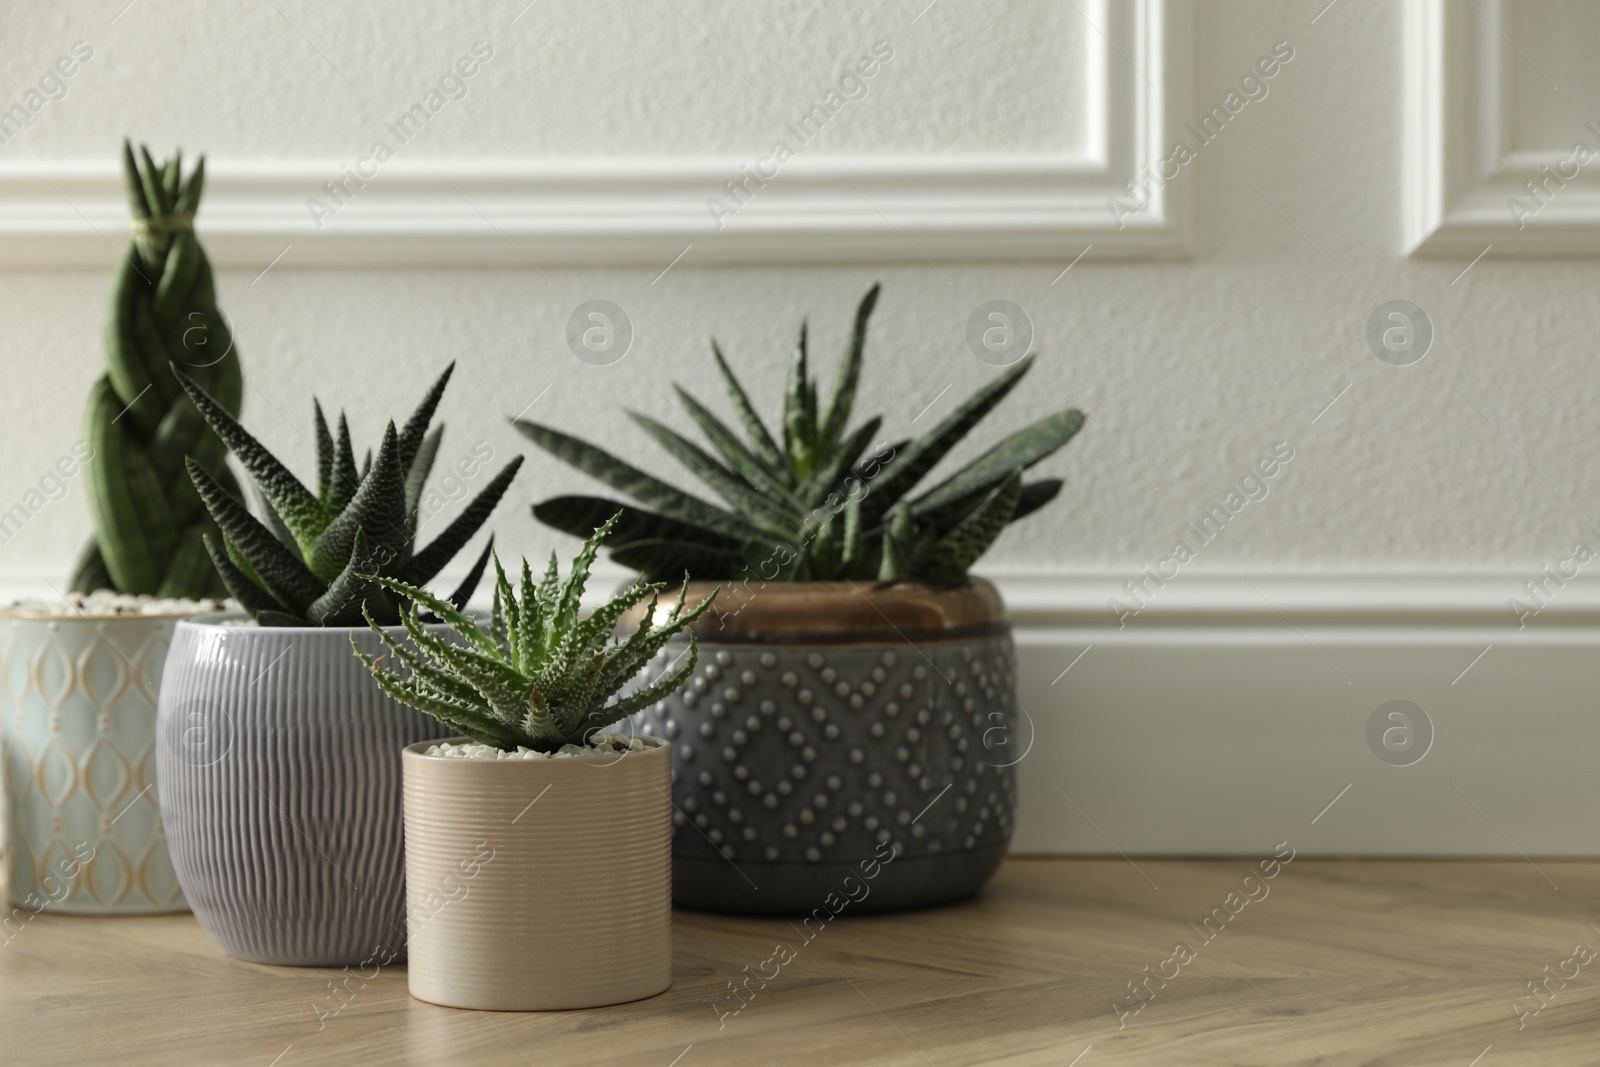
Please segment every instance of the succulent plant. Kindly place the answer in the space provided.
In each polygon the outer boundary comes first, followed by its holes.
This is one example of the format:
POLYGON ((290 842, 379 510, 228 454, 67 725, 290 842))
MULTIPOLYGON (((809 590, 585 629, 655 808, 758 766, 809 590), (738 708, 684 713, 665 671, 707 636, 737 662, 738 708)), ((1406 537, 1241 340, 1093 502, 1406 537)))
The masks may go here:
POLYGON ((880 289, 875 285, 861 301, 828 405, 819 411, 817 384, 808 371, 807 330, 803 324, 789 370, 780 434, 770 433, 714 340, 711 348, 743 437, 682 388, 674 386, 682 408, 716 452, 715 456, 649 416, 630 411, 631 418, 658 444, 722 498, 726 508, 680 490, 593 445, 540 423, 516 419, 516 428, 545 450, 637 501, 641 507, 585 495, 556 496, 533 507, 539 521, 579 536, 606 515, 621 512, 606 541, 613 560, 656 578, 685 570, 700 579, 920 581, 957 584, 1008 523, 1039 509, 1058 494, 1060 478, 1023 482, 1023 472, 1067 443, 1083 424, 1082 412, 1062 409, 1011 434, 953 474, 914 498, 908 494, 1012 390, 1033 365, 1032 354, 1000 373, 921 438, 874 446, 883 419, 876 416, 848 430, 862 367, 866 327, 880 289))
POLYGON ((127 141, 123 145, 124 183, 133 214, 133 237, 122 259, 104 335, 108 371, 91 388, 83 432, 95 461, 87 464, 86 483, 96 533, 81 554, 69 583, 74 592, 110 588, 122 593, 194 598, 225 595, 223 583, 204 547, 203 535, 216 530, 184 469, 187 455, 229 492, 239 489, 225 463, 226 449, 167 371, 171 362, 182 366, 231 414, 240 410, 242 380, 229 325, 218 309, 211 267, 192 227, 204 184, 203 157, 184 180, 180 153, 159 165, 142 146, 137 161, 127 141))
POLYGON ((698 651, 690 625, 714 602, 717 590, 685 614, 686 578, 675 605, 656 626, 657 598, 666 585, 638 580, 585 618, 580 616, 580 601, 601 541, 616 528, 616 516, 601 525, 585 542, 564 582, 560 577, 555 555, 537 586, 524 558, 518 595, 495 556, 495 594, 487 632, 452 605, 406 583, 375 575, 370 580, 411 603, 400 619, 416 651, 409 649, 369 615, 368 623, 407 674, 384 669, 351 638, 353 647, 385 693, 479 742, 505 750, 523 747, 547 753, 586 742, 597 731, 677 690, 694 668, 698 651), (613 700, 673 636, 688 631, 688 653, 653 683, 613 700), (614 633, 622 614, 648 599, 649 606, 638 629, 624 639, 614 633), (461 645, 424 627, 421 609, 430 609, 466 642, 461 645))
MULTIPOLYGON (((484 524, 522 462, 520 455, 505 465, 434 540, 418 552, 414 547, 419 502, 445 427, 428 428, 454 366, 453 362, 440 376, 400 431, 389 421, 375 459, 370 451, 358 472, 345 416, 341 411, 336 444, 319 403, 314 401, 318 486, 314 495, 213 397, 179 367, 172 368, 198 410, 251 475, 266 522, 254 518, 241 501, 195 461, 188 462, 188 475, 221 532, 223 544, 208 536, 204 544, 230 592, 262 625, 358 625, 365 616, 398 623, 402 607, 392 589, 375 580, 382 575, 418 587, 433 579, 484 524)), ((492 550, 492 537, 450 601, 463 607, 482 574, 492 550)))

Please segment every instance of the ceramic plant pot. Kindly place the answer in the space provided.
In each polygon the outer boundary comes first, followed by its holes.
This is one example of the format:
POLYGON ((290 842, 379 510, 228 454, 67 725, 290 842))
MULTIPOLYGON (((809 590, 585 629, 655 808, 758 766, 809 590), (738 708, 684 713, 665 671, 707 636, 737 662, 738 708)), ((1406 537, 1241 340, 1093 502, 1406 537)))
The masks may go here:
MULTIPOLYGON (((351 628, 254 627, 207 621, 178 624, 160 693, 158 763, 163 785, 161 805, 177 877, 201 926, 229 955, 264 963, 317 966, 359 965, 376 957, 386 961, 404 959, 404 873, 402 849, 400 749, 448 733, 427 715, 399 705, 381 692, 350 647, 351 628)), ((363 628, 353 631, 365 651, 383 653, 377 635, 363 628)))
MULTIPOLYGON (((975 894, 999 866, 1011 836, 1016 793, 1014 765, 1018 738, 1014 645, 999 594, 988 581, 974 580, 952 590, 906 583, 882 587, 861 583, 728 583, 714 608, 695 624, 701 657, 693 677, 677 693, 634 717, 638 732, 670 741, 674 768, 674 903, 680 907, 730 913, 809 914, 883 844, 893 844, 894 860, 854 912, 899 910, 953 901, 975 894)), ((659 674, 683 649, 675 640, 650 669, 659 674)), ((693 583, 687 600, 696 603, 715 583, 693 583)))
POLYGON ((105 915, 183 911, 186 906, 170 860, 157 798, 156 700, 170 641, 180 616, 11 611, 0 612, 0 661, 4 675, 0 731, 6 786, 8 890, 11 903, 30 910, 105 915))
POLYGON ((424 755, 425 744, 407 747, 403 760, 410 993, 423 1001, 469 1009, 522 1011, 587 1008, 639 999, 665 991, 671 983, 671 891, 670 754, 661 741, 647 741, 647 750, 616 755, 562 759, 467 759, 424 755))

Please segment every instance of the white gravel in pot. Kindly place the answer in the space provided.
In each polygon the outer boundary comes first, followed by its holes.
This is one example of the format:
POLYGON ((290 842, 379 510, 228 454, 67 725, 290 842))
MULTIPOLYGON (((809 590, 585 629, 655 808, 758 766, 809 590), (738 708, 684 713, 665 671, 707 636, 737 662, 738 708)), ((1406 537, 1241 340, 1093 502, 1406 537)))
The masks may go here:
POLYGON ((136 595, 119 593, 112 590, 103 589, 90 593, 72 593, 60 598, 23 599, 10 604, 7 610, 53 615, 148 616, 192 615, 238 609, 234 602, 213 599, 161 598, 146 594, 136 595))
POLYGON ((585 746, 567 744, 555 752, 547 753, 523 747, 508 751, 477 742, 435 744, 424 750, 425 755, 445 758, 466 759, 513 759, 528 760, 597 757, 647 750, 645 739, 623 735, 595 734, 585 746))

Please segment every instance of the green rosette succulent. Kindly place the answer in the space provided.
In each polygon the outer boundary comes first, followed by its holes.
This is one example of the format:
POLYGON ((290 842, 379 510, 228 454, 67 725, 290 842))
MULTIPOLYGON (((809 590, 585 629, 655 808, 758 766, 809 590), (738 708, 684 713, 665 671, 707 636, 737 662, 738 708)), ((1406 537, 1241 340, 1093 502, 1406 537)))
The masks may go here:
POLYGON ((866 329, 880 289, 874 285, 858 306, 851 336, 826 407, 819 404, 818 384, 809 371, 805 325, 792 354, 779 431, 770 432, 714 340, 711 349, 741 432, 737 432, 685 389, 675 386, 680 409, 698 427, 711 452, 643 413, 629 412, 640 429, 723 500, 722 506, 682 490, 591 444, 541 423, 515 419, 517 429, 543 449, 636 502, 582 495, 557 496, 533 506, 537 520, 580 537, 608 515, 619 514, 605 541, 614 560, 654 578, 686 571, 698 579, 921 581, 957 585, 1008 524, 1034 512, 1056 497, 1063 483, 1057 477, 1027 481, 1024 472, 1065 445, 1080 430, 1085 416, 1072 408, 1052 413, 1010 434, 936 484, 917 493, 922 482, 1033 368, 1032 354, 1000 372, 924 435, 880 444, 881 416, 850 426, 862 366, 866 329))
POLYGON ((713 604, 717 590, 685 613, 686 578, 675 605, 658 621, 656 608, 664 584, 638 580, 586 617, 580 615, 581 600, 600 542, 616 528, 615 516, 590 534, 563 581, 554 555, 537 585, 526 559, 522 563, 519 595, 495 557, 495 593, 487 631, 452 604, 405 583, 373 574, 369 580, 411 604, 400 616, 411 648, 368 615, 369 624, 405 673, 385 668, 351 637, 352 646, 385 693, 476 741, 507 751, 522 747, 546 753, 587 742, 595 732, 670 695, 689 677, 697 660, 697 646, 691 624, 713 604), (617 696, 676 634, 688 633, 689 648, 663 676, 625 696, 617 696), (614 632, 625 612, 649 600, 638 629, 624 638, 614 632), (459 643, 426 628, 422 610, 428 609, 456 633, 459 643))
MULTIPOLYGON (((233 493, 196 461, 189 461, 188 474, 222 536, 206 538, 205 545, 229 592, 263 625, 357 626, 368 616, 393 624, 400 620, 403 598, 378 579, 389 578, 415 588, 431 581, 483 526, 520 466, 521 455, 506 464, 429 545, 417 550, 414 543, 424 486, 439 450, 444 426, 428 427, 454 367, 451 363, 400 430, 390 420, 375 457, 370 450, 358 470, 346 418, 341 411, 336 442, 318 403, 314 401, 318 478, 314 494, 186 372, 172 368, 200 413, 249 473, 266 520, 258 520, 233 493)), ((492 537, 449 601, 463 607, 481 577, 492 551, 492 537)))

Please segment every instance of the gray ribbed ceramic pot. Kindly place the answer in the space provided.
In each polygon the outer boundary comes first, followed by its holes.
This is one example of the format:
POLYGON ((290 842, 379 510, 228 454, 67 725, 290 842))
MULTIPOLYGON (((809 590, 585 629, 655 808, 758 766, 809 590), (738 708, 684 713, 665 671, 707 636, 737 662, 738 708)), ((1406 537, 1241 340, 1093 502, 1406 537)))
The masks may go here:
MULTIPOLYGON (((177 625, 161 686, 157 726, 161 808, 174 868, 190 907, 207 933, 229 955, 262 963, 323 966, 357 965, 374 957, 403 960, 405 900, 400 751, 409 744, 449 735, 437 722, 384 696, 350 648, 350 628, 289 628, 228 625, 190 620, 177 625)), ((383 653, 375 633, 353 630, 365 651, 383 653)))
MULTIPOLYGON (((733 583, 695 627, 701 655, 695 673, 679 692, 633 718, 639 733, 667 738, 673 745, 674 906, 727 913, 808 914, 843 895, 886 845, 895 851, 861 897, 846 904, 851 913, 899 910, 955 901, 975 894, 997 869, 1010 840, 1015 803, 1015 753, 1019 751, 1014 646, 1000 597, 991 584, 975 579, 959 589, 861 583, 733 583)), ((651 667, 658 674, 684 647, 676 640, 651 667)), ((688 600, 696 603, 714 583, 693 583, 688 600)))

